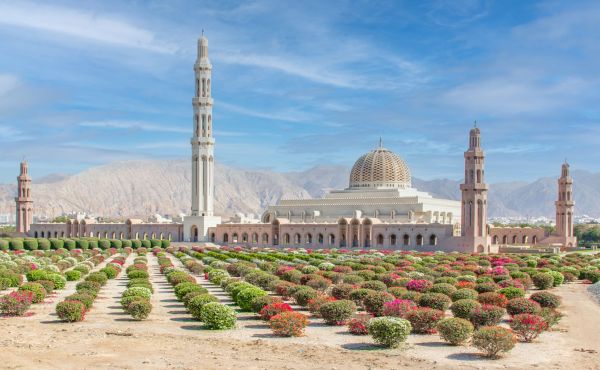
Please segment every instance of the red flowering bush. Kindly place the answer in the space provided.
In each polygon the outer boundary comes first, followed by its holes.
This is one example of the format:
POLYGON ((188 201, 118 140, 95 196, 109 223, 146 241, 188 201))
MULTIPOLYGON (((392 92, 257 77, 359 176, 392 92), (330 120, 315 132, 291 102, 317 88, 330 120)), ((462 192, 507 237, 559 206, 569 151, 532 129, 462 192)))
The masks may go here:
POLYGON ((420 292, 424 292, 428 290, 432 287, 433 287, 433 283, 431 281, 423 279, 418 279, 414 280, 409 281, 406 286, 408 290, 420 292))
POLYGON ((292 307, 289 304, 276 302, 277 303, 272 303, 265 306, 261 309, 259 313, 260 317, 264 320, 269 321, 272 317, 284 312, 289 312, 293 311, 292 307))
POLYGON ((516 333, 520 340, 526 342, 530 342, 538 336, 542 332, 548 328, 548 326, 546 322, 542 316, 527 313, 514 315, 510 322, 510 326, 512 330, 516 333))
POLYGON ((522 298, 516 298, 509 301, 506 307, 507 312, 512 316, 525 313, 534 314, 538 314, 541 310, 540 304, 530 299, 522 298))
POLYGON ((20 316, 24 315, 31 305, 34 298, 34 293, 30 291, 14 291, 0 298, 0 310, 4 315, 13 316, 20 316))
POLYGON ((274 316, 269 320, 269 324, 274 334, 280 336, 303 336, 305 328, 309 322, 307 316, 303 314, 296 312, 290 311, 286 311, 281 313, 274 316))
POLYGON ((435 329, 438 322, 444 318, 444 312, 442 311, 426 307, 422 307, 409 311, 406 315, 406 319, 410 322, 412 326, 413 332, 420 334, 429 334, 437 332, 435 329))
POLYGON ((482 293, 478 295, 477 299, 480 303, 484 305, 486 304, 493 305, 501 307, 506 307, 508 300, 505 296, 499 293, 495 292, 485 292, 487 293, 482 293))
POLYGON ((354 335, 368 335, 367 325, 369 321, 374 316, 367 314, 359 314, 349 320, 347 324, 349 332, 354 335))
POLYGON ((500 353, 510 351, 515 345, 517 341, 515 335, 511 330, 497 326, 485 326, 476 331, 473 335, 472 344, 477 348, 484 351, 485 356, 492 358, 497 358, 500 353))
POLYGON ((383 312, 383 316, 391 316, 404 318, 408 312, 417 308, 417 305, 413 301, 409 300, 396 299, 389 302, 384 302, 383 312))

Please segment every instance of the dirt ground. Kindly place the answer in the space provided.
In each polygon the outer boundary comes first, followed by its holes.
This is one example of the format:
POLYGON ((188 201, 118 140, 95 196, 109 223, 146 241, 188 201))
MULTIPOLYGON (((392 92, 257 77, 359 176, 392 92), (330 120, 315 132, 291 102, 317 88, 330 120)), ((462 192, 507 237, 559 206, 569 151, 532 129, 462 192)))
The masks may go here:
MULTIPOLYGON (((148 256, 152 280, 155 290, 152 300, 154 308, 148 320, 141 322, 131 321, 128 315, 124 314, 118 303, 127 281, 125 274, 106 284, 84 322, 71 324, 58 321, 53 308, 65 296, 73 292, 75 283, 69 283, 66 289, 47 299, 46 303, 32 306, 33 315, 28 317, 0 319, 0 368, 75 369, 109 368, 128 369, 146 368, 223 369, 389 369, 407 367, 414 369, 534 369, 600 369, 600 307, 586 291, 587 285, 569 284, 554 290, 564 299, 562 310, 565 314, 557 330, 542 334, 536 342, 528 344, 519 343, 511 353, 498 360, 487 360, 480 357, 473 347, 454 347, 444 344, 437 335, 411 335, 406 346, 401 349, 389 350, 376 347, 368 336, 354 336, 346 333, 345 327, 326 327, 320 319, 312 319, 304 337, 296 338, 278 338, 272 336, 266 324, 249 314, 240 314, 237 329, 226 331, 207 331, 186 312, 182 304, 177 301, 170 286, 159 272, 156 260, 153 256, 148 256)), ((198 277, 198 282, 205 286, 225 303, 229 302, 223 291, 198 277)), ((134 256, 129 256, 127 264, 132 262, 134 256)), ((173 263, 179 262, 172 256, 173 263)))

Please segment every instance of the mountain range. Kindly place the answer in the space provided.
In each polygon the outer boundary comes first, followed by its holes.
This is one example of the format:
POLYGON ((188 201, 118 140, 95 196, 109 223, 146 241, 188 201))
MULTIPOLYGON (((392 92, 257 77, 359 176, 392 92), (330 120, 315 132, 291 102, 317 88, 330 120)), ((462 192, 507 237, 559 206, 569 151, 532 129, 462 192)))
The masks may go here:
MULTIPOLYGON (((76 211, 116 218, 135 217, 146 218, 151 214, 176 215, 189 212, 191 173, 189 161, 182 160, 150 160, 118 162, 91 168, 74 175, 57 174, 34 180, 32 186, 35 215, 51 218, 62 214, 76 211)), ((215 214, 226 216, 241 213, 261 214, 269 204, 276 203, 280 198, 293 199, 320 197, 329 190, 347 188, 349 169, 343 166, 329 165, 316 166, 305 171, 284 173, 265 170, 248 170, 216 165, 215 214)), ((556 178, 541 178, 532 182, 509 182, 490 184, 489 197, 489 216, 544 216, 553 217, 557 183, 556 178)), ((579 170, 572 172, 577 213, 600 218, 600 174, 579 170)), ((459 181, 450 179, 424 180, 413 178, 413 186, 437 197, 456 200, 460 198, 459 181)), ((0 184, 0 213, 14 213, 14 198, 16 194, 16 184, 0 184)))

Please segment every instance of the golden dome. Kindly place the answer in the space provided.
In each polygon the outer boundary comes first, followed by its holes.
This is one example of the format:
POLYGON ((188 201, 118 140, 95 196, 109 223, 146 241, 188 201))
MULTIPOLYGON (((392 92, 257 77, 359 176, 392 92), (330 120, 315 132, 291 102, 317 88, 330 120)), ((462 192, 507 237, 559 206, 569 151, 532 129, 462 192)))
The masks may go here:
POLYGON ((411 187, 411 178, 410 171, 404 160, 392 152, 382 147, 380 147, 372 151, 363 155, 355 162, 350 175, 350 188, 407 188, 411 187))

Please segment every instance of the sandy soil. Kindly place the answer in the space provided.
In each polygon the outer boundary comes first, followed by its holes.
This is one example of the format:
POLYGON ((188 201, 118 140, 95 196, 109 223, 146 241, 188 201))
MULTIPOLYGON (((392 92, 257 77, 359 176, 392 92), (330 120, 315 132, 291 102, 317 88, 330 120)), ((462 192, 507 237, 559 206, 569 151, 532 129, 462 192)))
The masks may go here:
MULTIPOLYGON (((74 284, 46 303, 34 306, 32 317, 0 319, 0 368, 119 368, 130 369, 135 368, 244 369, 388 369, 406 367, 417 369, 486 369, 504 368, 525 369, 541 368, 550 369, 600 369, 600 307, 588 294, 585 285, 572 284, 554 290, 565 299, 562 310, 566 315, 556 331, 545 333, 534 343, 526 344, 520 343, 510 354, 499 360, 492 361, 481 358, 473 347, 454 347, 446 345, 435 335, 411 335, 405 348, 394 350, 382 349, 374 345, 368 336, 353 336, 346 333, 344 327, 327 327, 318 319, 312 319, 303 338, 274 338, 263 321, 257 320, 250 314, 240 314, 237 329, 228 331, 207 331, 190 316, 176 299, 170 286, 159 272, 155 257, 148 256, 152 280, 155 290, 152 300, 154 308, 148 320, 141 322, 132 321, 121 309, 118 302, 127 282, 125 274, 109 282, 103 289, 84 322, 72 324, 58 322, 54 313, 54 305, 74 288, 74 284)), ((225 303, 230 303, 228 296, 219 288, 197 276, 198 282, 205 286, 225 303)), ((134 260, 131 255, 127 260, 126 266, 134 260)), ((177 258, 171 257, 174 263, 178 263, 177 258)))

